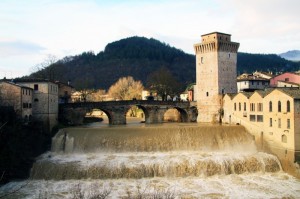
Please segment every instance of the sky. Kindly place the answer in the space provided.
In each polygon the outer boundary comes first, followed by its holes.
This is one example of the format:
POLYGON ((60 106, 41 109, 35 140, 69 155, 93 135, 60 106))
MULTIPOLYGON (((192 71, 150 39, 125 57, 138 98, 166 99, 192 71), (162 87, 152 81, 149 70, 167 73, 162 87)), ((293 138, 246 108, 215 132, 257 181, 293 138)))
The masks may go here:
POLYGON ((200 42, 201 35, 216 31, 231 34, 232 41, 240 43, 239 52, 274 54, 282 53, 291 50, 300 50, 300 0, 295 0, 0 0, 0 78, 13 78, 28 75, 36 70, 38 65, 54 58, 58 60, 68 56, 73 56, 88 51, 92 51, 96 54, 103 50, 108 43, 132 36, 142 36, 156 39, 182 50, 187 53, 194 54, 193 45, 200 42))

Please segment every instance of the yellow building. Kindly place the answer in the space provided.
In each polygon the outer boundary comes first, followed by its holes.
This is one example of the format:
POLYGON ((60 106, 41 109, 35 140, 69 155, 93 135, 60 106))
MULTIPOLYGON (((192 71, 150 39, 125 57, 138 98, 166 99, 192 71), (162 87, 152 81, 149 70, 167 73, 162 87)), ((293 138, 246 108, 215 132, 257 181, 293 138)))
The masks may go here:
POLYGON ((284 168, 288 169, 294 165, 290 164, 296 161, 300 162, 300 89, 296 88, 272 88, 262 91, 257 91, 250 93, 240 93, 233 95, 226 94, 223 98, 223 106, 224 114, 222 119, 224 123, 235 124, 240 124, 246 127, 249 132, 254 135, 258 147, 262 150, 273 153, 279 157, 284 168))

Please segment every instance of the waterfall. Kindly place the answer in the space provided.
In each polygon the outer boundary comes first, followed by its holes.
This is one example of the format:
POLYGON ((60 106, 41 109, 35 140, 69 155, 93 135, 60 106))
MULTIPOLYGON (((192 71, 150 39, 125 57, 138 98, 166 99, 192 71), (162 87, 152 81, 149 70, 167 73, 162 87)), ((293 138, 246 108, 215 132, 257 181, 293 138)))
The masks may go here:
POLYGON ((253 137, 241 126, 186 124, 165 124, 161 125, 120 126, 91 128, 66 128, 59 131, 52 139, 52 147, 50 151, 38 157, 31 170, 30 182, 13 182, 0 188, 0 194, 8 192, 15 186, 26 186, 10 198, 79 198, 77 197, 89 199, 105 195, 110 199, 119 198, 127 199, 132 198, 275 198, 298 198, 300 191, 300 181, 282 171, 280 164, 277 158, 273 155, 257 151, 253 137))
POLYGON ((41 157, 34 165, 30 176, 35 179, 52 179, 56 180, 73 179, 84 179, 133 178, 138 179, 142 178, 165 177, 207 176, 237 174, 259 172, 276 172, 281 169, 277 158, 271 155, 257 152, 252 136, 246 132, 244 128, 239 126, 157 126, 154 125, 146 128, 136 127, 109 127, 97 129, 79 128, 70 128, 59 131, 52 141, 52 151, 41 157))

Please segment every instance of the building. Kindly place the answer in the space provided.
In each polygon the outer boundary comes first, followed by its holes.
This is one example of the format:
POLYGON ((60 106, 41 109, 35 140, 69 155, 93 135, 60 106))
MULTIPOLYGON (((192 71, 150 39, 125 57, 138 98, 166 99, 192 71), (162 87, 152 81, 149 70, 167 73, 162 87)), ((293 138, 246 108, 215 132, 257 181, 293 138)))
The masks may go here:
POLYGON ((54 82, 58 85, 58 103, 70 103, 72 102, 71 98, 71 94, 76 91, 75 90, 74 87, 70 85, 70 82, 69 82, 66 84, 58 81, 54 82))
MULTIPOLYGON (((294 85, 296 84, 299 88, 300 82, 300 75, 296 73, 289 72, 285 72, 285 73, 278 75, 270 79, 270 85, 273 87, 287 87, 289 85, 294 85), (286 82, 286 84, 281 83, 283 82, 286 82)), ((291 86, 293 87, 295 86, 291 86)))
POLYGON ((215 32, 207 34, 201 36, 201 43, 193 45, 196 55, 196 95, 198 114, 197 122, 216 122, 220 119, 222 103, 222 95, 228 93, 237 93, 237 88, 236 75, 237 51, 239 47, 239 43, 231 42, 231 35, 219 32, 215 32))
POLYGON ((18 118, 23 120, 25 122, 29 122, 32 118, 32 105, 33 93, 33 89, 32 89, 28 87, 16 84, 14 82, 5 80, 1 80, 0 83, 0 105, 3 106, 9 106, 13 107, 16 114, 18 118))
POLYGON ((225 95, 223 99, 223 107, 224 111, 223 122, 231 124, 240 124, 246 127, 246 129, 254 135, 256 142, 260 149, 277 155, 281 161, 285 169, 291 166, 290 162, 300 161, 300 88, 269 88, 262 91, 257 91, 248 93, 246 92, 240 93, 233 95, 225 95))
POLYGON ((45 127, 49 130, 50 130, 57 124, 58 118, 58 85, 52 81, 40 79, 22 79, 15 81, 20 85, 25 86, 32 89, 33 91, 32 114, 34 120, 43 122, 45 127))
POLYGON ((249 74, 245 73, 237 77, 237 92, 251 91, 258 90, 262 90, 268 87, 269 87, 271 77, 264 74, 265 73, 260 73, 256 72, 252 74, 249 74))

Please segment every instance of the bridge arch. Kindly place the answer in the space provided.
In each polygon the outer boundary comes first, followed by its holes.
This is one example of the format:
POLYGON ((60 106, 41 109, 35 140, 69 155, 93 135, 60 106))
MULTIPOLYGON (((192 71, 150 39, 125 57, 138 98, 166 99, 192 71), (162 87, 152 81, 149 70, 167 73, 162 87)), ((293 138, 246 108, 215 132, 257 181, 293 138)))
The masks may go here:
POLYGON ((60 110, 59 115, 60 119, 67 121, 73 124, 78 125, 82 124, 83 118, 88 110, 98 109, 104 112, 107 116, 109 120, 109 124, 115 125, 126 124, 126 113, 132 106, 136 106, 144 111, 145 119, 145 123, 162 123, 165 112, 169 109, 174 108, 180 113, 180 122, 190 122, 191 118, 195 118, 195 112, 197 112, 196 108, 190 108, 190 102, 183 102, 175 101, 177 102, 158 101, 136 100, 129 100, 127 101, 116 101, 96 102, 74 103, 60 104, 60 110), (81 115, 82 119, 78 119, 81 115))

